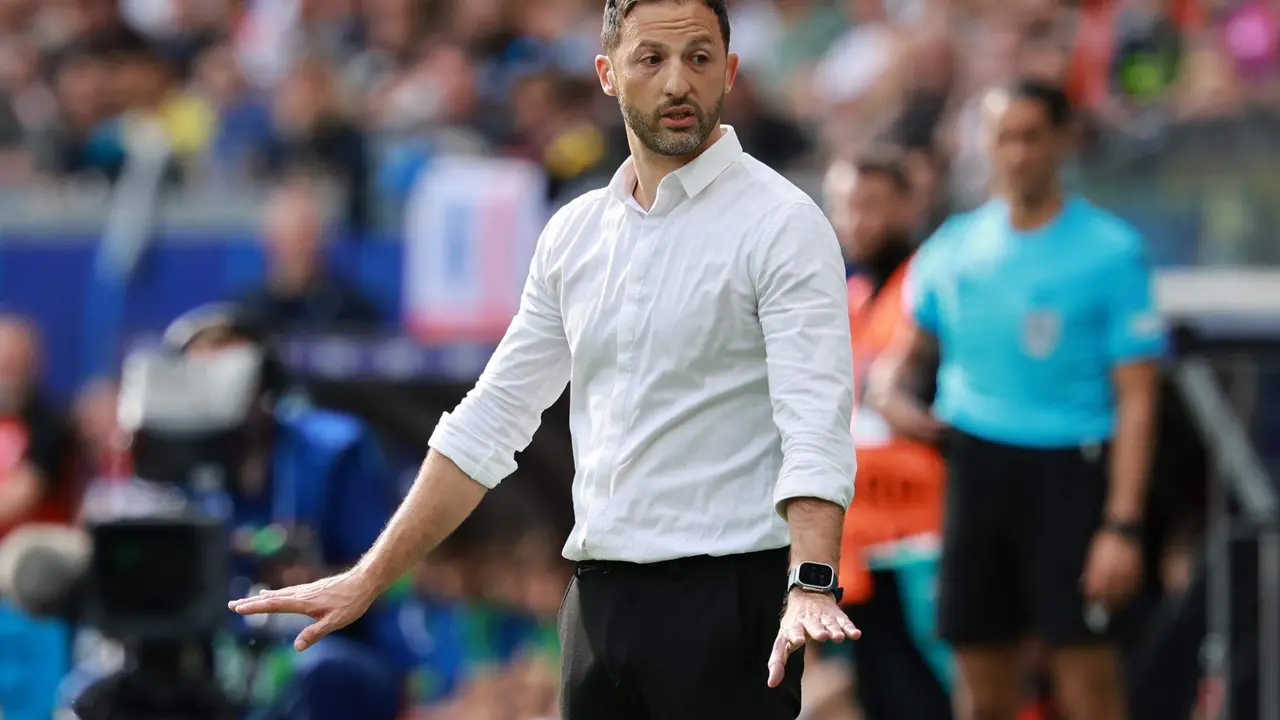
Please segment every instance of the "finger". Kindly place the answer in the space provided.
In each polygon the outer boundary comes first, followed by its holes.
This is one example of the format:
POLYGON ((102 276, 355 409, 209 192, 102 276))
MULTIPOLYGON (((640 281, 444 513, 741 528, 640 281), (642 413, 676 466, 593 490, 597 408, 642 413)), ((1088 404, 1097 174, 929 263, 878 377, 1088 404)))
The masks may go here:
POLYGON ((238 606, 248 602, 268 598, 273 596, 273 591, 265 590, 256 595, 233 600, 228 603, 229 609, 235 610, 238 606))
POLYGON ((1099 592, 1101 588, 1101 584, 1099 581, 1099 573, 1091 567, 1087 567, 1081 578, 1081 591, 1085 598, 1095 601, 1100 601, 1099 592))
POLYGON ((801 647, 807 642, 808 638, 805 627, 801 621, 793 621, 781 630, 782 635, 790 645, 792 651, 799 647, 801 647))
POLYGON ((299 652, 304 651, 329 634, 334 628, 333 624, 324 620, 314 623, 301 631, 295 641, 294 646, 295 650, 299 652))
POLYGON ((830 615, 824 615, 821 622, 827 631, 830 641, 838 643, 845 639, 845 634, 844 630, 841 626, 838 619, 830 615))
POLYGON ((775 641, 770 658, 767 665, 768 669, 768 687, 773 688, 779 685, 785 674, 785 665, 790 653, 794 649, 784 634, 780 633, 775 641))
POLYGON ((238 604, 232 609, 239 614, 244 615, 267 614, 309 614, 310 607, 309 603, 293 597, 274 597, 270 598, 255 598, 247 599, 238 604))
POLYGON ((305 586, 296 586, 272 590, 262 590, 258 594, 251 596, 231 601, 229 604, 229 609, 235 610, 237 606, 249 602, 276 597, 287 596, 297 596, 301 590, 305 589, 305 586))
POLYGON ((856 640, 861 636, 861 632, 851 620, 846 616, 839 618, 837 618, 845 634, 849 639, 856 640))
POLYGON ((816 641, 821 642, 826 641, 830 636, 827 629, 820 618, 816 617, 812 617, 803 619, 804 631, 808 637, 816 641))

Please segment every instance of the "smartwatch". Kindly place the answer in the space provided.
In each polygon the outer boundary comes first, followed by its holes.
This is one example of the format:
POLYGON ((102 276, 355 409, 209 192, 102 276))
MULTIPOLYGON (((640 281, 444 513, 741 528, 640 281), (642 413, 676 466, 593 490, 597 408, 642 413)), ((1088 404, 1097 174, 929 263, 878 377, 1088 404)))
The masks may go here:
POLYGON ((797 587, 807 592, 824 593, 832 595, 838 603, 842 600, 843 590, 838 585, 835 568, 827 564, 811 562, 803 562, 791 569, 788 580, 788 592, 797 587))

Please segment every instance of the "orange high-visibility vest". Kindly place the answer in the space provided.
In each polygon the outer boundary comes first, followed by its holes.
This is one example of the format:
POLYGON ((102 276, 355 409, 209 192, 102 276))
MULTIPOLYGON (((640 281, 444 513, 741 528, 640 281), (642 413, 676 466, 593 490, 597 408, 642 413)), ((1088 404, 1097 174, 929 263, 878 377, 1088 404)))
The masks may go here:
POLYGON ((852 429, 858 456, 855 496, 845 519, 840 576, 848 603, 864 602, 872 594, 871 579, 866 560, 868 553, 910 538, 939 533, 941 524, 945 466, 938 450, 926 444, 894 436, 883 419, 863 402, 866 373, 877 357, 884 353, 910 320, 902 307, 902 290, 906 267, 905 263, 873 298, 866 282, 856 278, 849 281, 850 322, 856 378, 854 415, 852 429))

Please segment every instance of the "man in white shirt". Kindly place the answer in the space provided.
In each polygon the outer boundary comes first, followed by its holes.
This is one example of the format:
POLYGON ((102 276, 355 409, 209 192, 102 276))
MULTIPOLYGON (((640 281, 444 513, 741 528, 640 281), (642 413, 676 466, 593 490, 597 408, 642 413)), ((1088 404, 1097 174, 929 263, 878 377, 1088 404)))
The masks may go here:
POLYGON ((301 650, 361 615, 376 596, 458 526, 490 489, 515 469, 514 454, 530 442, 543 411, 572 383, 571 418, 576 464, 573 492, 576 522, 563 553, 580 564, 559 616, 564 657, 561 702, 563 719, 796 718, 805 643, 858 637, 858 631, 839 608, 836 574, 844 510, 852 497, 855 459, 849 431, 853 390, 843 262, 833 230, 817 206, 787 180, 743 152, 732 128, 719 124, 720 106, 736 75, 738 58, 728 53, 729 27, 723 0, 607 0, 597 72, 604 92, 619 99, 633 153, 608 186, 574 200, 550 220, 535 252, 519 311, 475 388, 436 428, 421 473, 400 510, 364 560, 341 576, 232 603, 239 613, 292 612, 317 619, 296 641, 301 650))

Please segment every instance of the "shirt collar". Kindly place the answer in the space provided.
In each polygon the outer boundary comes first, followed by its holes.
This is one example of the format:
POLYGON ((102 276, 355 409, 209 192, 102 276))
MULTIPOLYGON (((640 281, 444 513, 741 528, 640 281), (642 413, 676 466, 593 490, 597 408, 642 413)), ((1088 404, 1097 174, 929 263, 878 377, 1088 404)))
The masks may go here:
MULTIPOLYGON (((743 149, 732 126, 722 124, 723 135, 695 159, 672 173, 689 198, 694 198, 743 155, 743 149)), ((637 181, 633 158, 629 157, 615 173, 608 186, 610 194, 619 201, 625 203, 633 202, 634 190, 637 181)))

